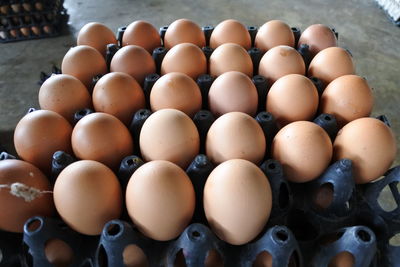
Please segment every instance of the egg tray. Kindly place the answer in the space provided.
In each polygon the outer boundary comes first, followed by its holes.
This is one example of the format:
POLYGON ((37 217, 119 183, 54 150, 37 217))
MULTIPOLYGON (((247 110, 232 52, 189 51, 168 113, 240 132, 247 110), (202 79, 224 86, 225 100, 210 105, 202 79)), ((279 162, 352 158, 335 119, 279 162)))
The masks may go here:
POLYGON ((63 33, 69 17, 66 10, 63 6, 63 0, 59 0, 51 1, 52 0, 42 1, 27 0, 23 1, 10 1, 0 1, 0 9, 2 8, 0 15, 0 43, 3 43, 42 38, 58 36, 63 33), (42 3, 40 10, 35 8, 35 3, 42 3), (31 10, 24 8, 26 4, 30 4, 31 10), (19 6, 18 10, 12 7, 16 5, 19 6))
MULTIPOLYGON (((342 160, 331 165, 321 177, 309 183, 297 184, 289 182, 285 179, 281 165, 266 154, 264 163, 260 167, 266 174, 270 182, 272 190, 273 205, 270 218, 262 234, 251 243, 241 246, 232 246, 220 240, 209 230, 202 206, 202 194, 205 181, 214 166, 205 155, 199 154, 187 170, 196 191, 196 208, 192 223, 178 239, 167 242, 161 242, 149 239, 141 235, 130 223, 126 211, 120 220, 114 220, 106 225, 101 236, 92 237, 79 234, 69 228, 57 218, 32 218, 27 222, 23 236, 9 233, 0 233, 0 249, 3 253, 3 260, 0 265, 9 266, 13 261, 22 266, 49 266, 44 254, 44 245, 47 240, 53 238, 63 239, 74 250, 75 258, 74 266, 121 266, 121 256, 126 244, 136 244, 147 256, 150 266, 173 266, 176 257, 179 262, 184 256, 187 266, 204 266, 205 255, 213 248, 222 258, 226 266, 251 266, 260 251, 268 251, 273 258, 273 267, 287 265, 290 258, 299 266, 327 266, 332 257, 342 251, 348 251, 353 254, 356 266, 396 266, 400 248, 389 245, 389 239, 400 231, 400 198, 396 186, 400 179, 400 166, 388 171, 385 178, 377 182, 364 185, 349 184, 351 173, 351 160, 342 160), (386 185, 390 187, 398 206, 394 211, 386 212, 377 202, 380 193, 386 185), (332 203, 325 209, 315 206, 313 197, 321 187, 326 187, 332 191, 332 203), (7 237, 13 235, 16 244, 14 248, 10 247, 7 237), (39 221, 39 227, 32 230, 30 226, 39 221), (24 241, 21 249, 20 241, 24 241)), ((123 159, 118 175, 121 184, 124 189, 133 172, 142 164, 138 142, 141 128, 144 122, 151 114, 151 110, 143 109, 135 113, 130 128, 135 145, 135 155, 123 159)), ((207 99, 208 91, 214 79, 209 74, 203 74, 196 79, 203 97, 203 109, 194 116, 193 120, 200 134, 201 146, 200 153, 205 153, 204 146, 206 134, 214 119, 212 113, 208 109, 207 99)), ((265 102, 260 100, 256 118, 264 132, 266 139, 268 152, 272 140, 278 129, 273 115, 265 111, 265 102)), ((142 85, 145 95, 148 109, 150 90, 159 77, 160 66, 167 49, 163 47, 154 49, 153 56, 159 72, 148 75, 142 85)), ((56 152, 53 157, 53 174, 51 178, 53 183, 62 169, 76 160, 71 156, 63 152, 56 152)), ((335 118, 328 114, 320 114, 313 121, 319 125, 334 139, 338 130, 335 118)), ((270 84, 266 79, 255 72, 252 80, 256 87, 260 98, 266 97, 270 84)), ((256 48, 251 48, 249 52, 256 70, 263 53, 256 48)), ((307 65, 311 59, 306 45, 298 49, 307 65)), ((107 65, 119 47, 115 45, 109 45, 107 51, 107 65)), ((75 122, 94 111, 86 109, 75 113, 75 122)), ((318 89, 319 94, 323 93, 324 87, 320 80, 310 77, 318 89)), ((207 25, 203 30, 207 38, 207 45, 213 28, 207 25)), ((257 27, 248 27, 253 43, 257 27)), ((118 39, 121 43, 124 27, 118 29, 118 39)), ((207 46, 202 49, 206 56, 210 55, 212 50, 207 46)), ((297 41, 301 31, 297 28, 292 28, 297 41)), ((10 154, 2 153, 0 159, 13 158, 10 154)), ((40 83, 50 76, 42 72, 40 83)), ((60 73, 60 69, 53 66, 52 73, 60 73)), ((385 116, 378 118, 390 126, 385 116)), ((161 27, 160 32, 162 37, 167 27, 161 27)), ((93 84, 101 77, 94 77, 93 84)))

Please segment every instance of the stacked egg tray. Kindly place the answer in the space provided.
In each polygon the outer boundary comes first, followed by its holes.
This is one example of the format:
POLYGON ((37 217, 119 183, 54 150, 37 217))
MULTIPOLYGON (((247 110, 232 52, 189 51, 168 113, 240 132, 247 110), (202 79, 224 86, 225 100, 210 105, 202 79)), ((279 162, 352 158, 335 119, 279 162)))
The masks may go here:
MULTIPOLYGON (((399 266, 400 248, 389 244, 389 239, 400 232, 400 197, 396 186, 400 179, 400 167, 391 168, 378 182, 356 185, 352 177, 352 161, 344 158, 330 165, 320 177, 310 182, 300 184, 289 182, 285 177, 281 164, 267 153, 260 168, 266 175, 270 183, 272 194, 272 209, 267 225, 254 241, 240 246, 231 245, 221 240, 209 229, 202 204, 204 186, 208 176, 215 167, 205 154, 205 141, 208 130, 215 119, 212 113, 208 110, 207 95, 214 78, 207 73, 198 77, 197 81, 203 97, 202 109, 192 118, 200 134, 200 153, 192 162, 186 171, 192 182, 196 193, 196 208, 191 223, 178 238, 170 241, 156 241, 144 236, 134 227, 125 211, 119 220, 112 220, 106 224, 100 236, 87 236, 74 231, 58 218, 33 217, 26 222, 23 234, 0 232, 0 266, 52 266, 45 255, 45 243, 51 239, 60 239, 70 246, 74 255, 74 262, 69 266, 124 266, 123 251, 129 244, 139 247, 148 264, 143 266, 292 266, 328 266, 332 258, 339 253, 345 252, 353 254, 354 266, 399 266), (312 197, 320 188, 328 185, 332 193, 332 203, 325 209, 317 208, 312 197), (384 210, 378 203, 378 197, 386 186, 390 187, 398 207, 390 212, 384 210), (272 258, 272 265, 262 265, 261 261, 269 258, 262 253, 270 254, 272 258)), ((139 148, 139 137, 142 126, 151 114, 149 100, 151 88, 160 76, 160 68, 163 57, 167 51, 163 46, 154 50, 153 57, 156 63, 158 73, 151 74, 146 77, 143 86, 147 108, 136 112, 129 127, 135 146, 135 155, 124 158, 117 173, 123 192, 131 176, 143 163, 139 148)), ((265 104, 260 104, 255 118, 263 130, 267 143, 267 151, 270 151, 271 142, 278 130, 277 124, 273 115, 265 111, 265 104)), ((61 150, 53 154, 52 179, 53 183, 62 170, 77 159, 61 150)), ((333 141, 339 129, 334 116, 327 114, 319 114, 313 121, 323 128, 333 141)), ((257 88, 259 99, 265 99, 270 86, 264 77, 254 72, 253 82, 257 88)), ((108 46, 106 59, 109 66, 113 56, 120 46, 125 27, 121 27, 118 31, 119 46, 112 44, 108 46)), ((258 66, 263 53, 258 49, 253 47, 248 52, 251 56, 254 66, 258 66)), ((311 60, 307 44, 298 49, 307 65, 311 60)), ((88 109, 76 111, 74 119, 76 123, 85 116, 95 111, 88 109)), ((320 94, 324 89, 322 83, 317 78, 312 78, 320 94)), ((0 160, 16 158, 4 150, 0 156, 0 160)), ((213 28, 207 25, 203 30, 208 41, 213 28)), ((257 27, 247 27, 253 39, 257 31, 257 27)), ((300 33, 299 28, 292 28, 297 43, 300 33)), ((204 47, 203 51, 208 58, 212 52, 212 48, 204 47)), ((385 115, 377 118, 390 126, 385 115)), ((168 27, 161 27, 160 31, 162 39, 168 27)), ((42 73, 41 82, 50 76, 42 73)), ((60 73, 60 69, 53 67, 53 73, 60 73)), ((93 77, 93 86, 99 78, 100 77, 93 77)))
POLYGON ((57 36, 61 34, 68 20, 68 16, 66 10, 63 6, 63 0, 2 0, 0 3, 0 43, 4 43, 57 36))

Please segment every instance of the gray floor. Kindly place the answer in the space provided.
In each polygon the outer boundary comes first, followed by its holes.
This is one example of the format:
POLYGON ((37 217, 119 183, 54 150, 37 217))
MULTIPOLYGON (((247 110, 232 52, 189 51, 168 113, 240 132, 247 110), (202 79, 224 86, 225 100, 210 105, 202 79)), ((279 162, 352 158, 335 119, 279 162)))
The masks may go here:
MULTIPOLYGON (((339 45, 351 50, 355 60, 358 74, 367 78, 374 90, 376 103, 373 115, 387 114, 400 145, 400 111, 398 107, 400 98, 400 28, 391 23, 386 15, 373 0, 303 1, 266 1, 256 0, 252 1, 240 0, 205 1, 163 0, 139 1, 124 0, 114 1, 98 0, 76 1, 66 0, 64 5, 70 15, 69 25, 71 33, 62 37, 5 44, 0 44, 1 51, 0 64, 0 142, 11 149, 12 145, 12 133, 18 121, 29 107, 38 107, 37 95, 39 88, 37 81, 41 70, 50 71, 52 63, 60 66, 62 58, 69 48, 74 45, 77 32, 85 23, 92 21, 102 22, 116 31, 119 26, 124 26, 137 19, 144 19, 154 24, 157 28, 170 23, 178 18, 185 17, 193 20, 202 25, 216 25, 219 21, 229 18, 235 18, 247 25, 261 25, 270 19, 282 19, 292 26, 297 26, 304 30, 310 24, 321 23, 334 27, 339 33, 339 45)), ((400 155, 395 162, 400 163, 400 155)))

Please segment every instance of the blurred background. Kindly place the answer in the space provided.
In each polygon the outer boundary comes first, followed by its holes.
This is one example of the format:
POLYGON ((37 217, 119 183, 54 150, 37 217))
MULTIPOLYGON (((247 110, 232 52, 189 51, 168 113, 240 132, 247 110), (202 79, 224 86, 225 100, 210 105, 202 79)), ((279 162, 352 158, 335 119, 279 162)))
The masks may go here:
MULTIPOLYGON (((400 67, 400 28, 395 25, 374 0, 341 0, 333 1, 301 0, 297 1, 279 0, 271 1, 251 0, 227 0, 195 1, 175 0, 171 1, 161 0, 140 1, 136 0, 119 0, 115 1, 97 0, 78 1, 74 0, 65 0, 64 5, 69 16, 66 33, 59 37, 0 44, 1 51, 0 64, 0 143, 13 153, 12 134, 17 123, 30 107, 38 107, 38 97, 40 72, 51 72, 52 65, 60 66, 63 57, 70 47, 76 45, 76 37, 80 28, 88 22, 101 22, 116 32, 118 28, 139 19, 147 20, 157 28, 171 23, 178 18, 188 18, 202 26, 209 25, 217 25, 220 21, 230 18, 236 19, 248 26, 260 26, 271 19, 281 19, 292 27, 299 27, 302 31, 311 24, 322 23, 336 29, 339 34, 339 46, 349 49, 355 61, 357 74, 366 78, 374 90, 375 100, 374 116, 384 114, 389 118, 400 145, 400 67)), ((398 155, 395 165, 400 163, 398 155)))

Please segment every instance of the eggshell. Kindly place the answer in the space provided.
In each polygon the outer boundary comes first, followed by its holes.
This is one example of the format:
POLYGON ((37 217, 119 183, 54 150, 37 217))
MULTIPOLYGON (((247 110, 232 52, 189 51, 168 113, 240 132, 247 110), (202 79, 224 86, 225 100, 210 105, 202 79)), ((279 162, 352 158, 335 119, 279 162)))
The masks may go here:
POLYGON ((77 37, 77 45, 86 45, 90 46, 94 48, 98 51, 105 57, 107 49, 107 44, 113 44, 117 45, 118 43, 116 38, 112 30, 105 25, 101 23, 95 22, 91 22, 84 25, 80 30, 77 37))
POLYGON ((50 174, 51 168, 52 157, 55 151, 61 150, 71 154, 71 144, 70 140, 71 136, 72 128, 66 119, 60 115, 52 111, 46 110, 39 110, 26 114, 18 123, 14 132, 14 145, 17 153, 20 158, 33 164, 47 174, 50 174))
POLYGON ((321 112, 334 115, 340 127, 353 120, 363 117, 368 117, 372 112, 374 100, 372 90, 365 79, 356 75, 344 75, 333 80, 325 89, 321 97, 321 106, 320 108, 321 112))
POLYGON ((171 72, 160 77, 153 86, 150 95, 150 103, 152 111, 168 108, 176 109, 186 113, 189 117, 193 117, 202 107, 202 97, 200 89, 194 80, 186 74, 177 72, 171 72))
POLYGON ((259 74, 265 77, 269 80, 271 84, 275 82, 278 79, 286 75, 291 74, 296 74, 305 75, 306 70, 304 61, 302 57, 293 47, 282 45, 273 48, 267 51, 261 59, 259 66, 259 74))
POLYGON ((265 52, 274 47, 280 45, 284 45, 294 47, 295 41, 294 35, 289 25, 282 21, 278 20, 271 20, 262 25, 258 30, 255 39, 255 47, 259 48, 261 51, 265 52))
POLYGON ((241 159, 233 159, 220 164, 212 171, 207 180, 204 189, 204 197, 203 201, 206 217, 214 233, 223 240, 233 245, 242 245, 254 239, 262 230, 268 220, 272 205, 272 200, 270 184, 264 173, 254 164, 248 161, 241 159))
POLYGON ((161 74, 163 75, 167 73, 174 72, 181 72, 186 74, 192 78, 195 79, 202 74, 207 73, 207 60, 204 54, 200 48, 193 44, 189 43, 182 43, 176 45, 170 49, 164 57, 161 66, 161 74))
POLYGON ((70 266, 72 263, 74 259, 74 254, 72 249, 70 246, 60 239, 51 239, 46 242, 45 246, 44 251, 46 258, 49 262, 51 264, 54 266, 60 267, 65 266, 70 266))
POLYGON ((143 48, 139 46, 135 45, 127 45, 118 50, 113 57, 111 61, 110 68, 111 72, 122 72, 126 73, 130 75, 138 82, 142 85, 144 80, 147 75, 156 72, 156 68, 155 63, 150 53, 149 53, 143 48))
POLYGON ((342 251, 334 256, 330 261, 328 267, 351 267, 355 266, 355 261, 354 257, 350 252, 346 251, 342 251))
POLYGON ((273 140, 271 148, 271 153, 273 158, 279 161, 282 165, 284 173, 289 181, 299 183, 307 182, 316 179, 328 166, 331 161, 332 155, 332 144, 328 135, 321 127, 314 123, 307 121, 297 121, 289 124, 282 128, 276 135, 273 140))
POLYGON ((239 45, 232 43, 227 43, 221 45, 213 51, 210 57, 209 62, 209 71, 210 75, 214 76, 218 76, 225 72, 232 71, 237 71, 242 72, 250 77, 254 76, 253 75, 253 64, 251 59, 249 55, 245 49, 239 45))
POLYGON ((353 160, 353 173, 356 184, 364 184, 376 180, 386 172, 396 158, 397 149, 395 136, 390 128, 380 120, 373 118, 361 118, 350 122, 343 127, 339 132, 334 142, 334 159, 338 160, 343 158, 347 158, 353 160))
POLYGON ((93 96, 93 104, 96 111, 107 113, 113 115, 123 122, 125 125, 129 126, 136 111, 145 107, 145 97, 142 89, 136 80, 129 75, 121 72, 113 72, 107 74, 98 80, 94 88, 92 98, 93 96))
POLYGON ((149 267, 148 261, 146 256, 141 248, 136 245, 132 244, 128 244, 125 248, 123 252, 123 262, 125 267, 149 267))
POLYGON ((91 97, 87 89, 82 82, 73 76, 65 74, 60 74, 56 75, 53 75, 44 82, 40 88, 38 98, 40 108, 56 112, 61 115, 71 123, 73 122, 74 113, 79 110, 92 107, 91 97))
POLYGON ((190 221, 193 215, 195 206, 195 194, 192 183, 186 173, 179 167, 171 162, 160 160, 156 160, 147 163, 138 168, 131 177, 127 186, 126 195, 126 205, 128 213, 136 227, 146 236, 159 241, 165 241, 173 239, 180 235, 190 221))
POLYGON ((164 46, 169 49, 178 44, 183 43, 191 43, 201 48, 205 46, 206 44, 205 36, 201 28, 197 24, 190 20, 186 19, 178 19, 169 25, 164 37, 164 46))
POLYGON ((237 71, 230 71, 222 74, 212 83, 208 95, 208 102, 210 110, 215 116, 219 116, 229 112, 236 111, 246 113, 252 116, 254 116, 257 110, 258 104, 258 96, 257 89, 251 79, 246 75, 237 71))
POLYGON ((54 211, 53 196, 49 190, 51 190, 49 182, 46 176, 35 166, 27 162, 20 160, 9 159, 0 161, 0 229, 5 231, 22 233, 25 221, 34 216, 51 216, 54 211), (29 187, 29 190, 24 190, 24 186, 29 187))
POLYGON ((141 20, 137 20, 128 25, 123 35, 122 40, 122 45, 125 46, 132 45, 136 45, 142 47, 147 50, 151 55, 154 49, 161 46, 161 39, 159 34, 157 30, 153 25, 146 21, 141 20))
POLYGON ((118 168, 123 158, 133 153, 133 141, 128 129, 126 127, 122 122, 112 115, 104 113, 97 112, 88 115, 79 120, 72 132, 72 146, 74 153, 79 159, 92 160, 98 161, 106 165, 110 168, 114 170, 118 168))
POLYGON ((264 156, 266 149, 266 141, 262 129, 255 119, 245 113, 237 112, 231 112, 223 115, 216 120, 211 126, 207 134, 206 141, 206 153, 212 162, 218 164, 231 159, 239 158, 248 160, 257 164, 260 163, 264 156))
POLYGON ((81 160, 73 163, 67 166, 59 175, 54 186, 54 202, 57 210, 63 221, 73 229, 80 233, 88 235, 99 235, 102 231, 105 224, 110 220, 119 218, 122 207, 122 195, 120 185, 118 180, 114 173, 107 167, 99 162, 88 160, 81 160))
POLYGON ((321 51, 314 57, 310 63, 308 71, 308 76, 312 76, 316 77, 322 81, 327 85, 328 84, 335 79, 341 76, 349 74, 355 74, 355 66, 353 60, 351 56, 345 49, 338 47, 330 47, 321 51))
POLYGON ((249 33, 246 27, 241 22, 232 19, 228 19, 221 22, 215 27, 210 37, 210 46, 214 49, 223 44, 228 43, 233 43, 237 44, 241 46, 246 50, 250 49, 251 45, 251 38, 249 33))
POLYGON ((167 160, 172 162, 183 168, 187 167, 199 152, 200 141, 199 134, 195 125, 191 119, 184 113, 178 110, 172 109, 163 109, 153 113, 145 122, 141 130, 139 140, 141 153, 145 161, 158 160, 167 160))
POLYGON ((306 44, 309 46, 309 50, 313 57, 319 52, 329 47, 337 47, 337 39, 334 33, 330 28, 325 25, 321 24, 313 24, 305 29, 301 35, 299 39, 298 46, 299 47, 304 44, 306 44))
POLYGON ((289 74, 278 79, 271 87, 268 93, 266 101, 266 108, 275 118, 279 126, 282 127, 291 122, 302 120, 312 120, 318 108, 319 97, 317 90, 312 81, 303 75, 295 74, 289 74))
POLYGON ((105 60, 101 53, 95 49, 89 46, 85 45, 80 45, 70 49, 63 58, 61 66, 62 73, 71 75, 79 79, 87 88, 91 88, 92 80, 94 76, 104 74, 107 72, 107 68, 105 60))

